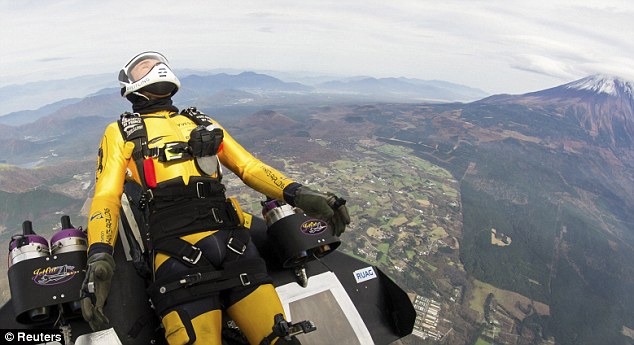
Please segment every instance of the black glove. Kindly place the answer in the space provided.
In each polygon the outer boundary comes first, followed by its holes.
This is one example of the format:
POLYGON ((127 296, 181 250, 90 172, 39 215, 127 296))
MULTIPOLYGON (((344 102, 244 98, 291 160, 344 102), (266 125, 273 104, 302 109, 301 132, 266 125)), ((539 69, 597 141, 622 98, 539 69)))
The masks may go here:
POLYGON ((300 186, 296 191, 294 195, 294 202, 295 206, 303 210, 309 216, 326 221, 334 230, 335 236, 340 236, 345 230, 346 225, 350 224, 350 219, 347 207, 345 206, 346 200, 338 197, 332 193, 315 191, 305 186, 300 186))
POLYGON ((108 253, 96 253, 88 257, 88 266, 80 295, 81 299, 81 306, 83 318, 88 322, 93 331, 103 330, 109 328, 109 321, 102 310, 108 296, 114 273, 115 265, 112 255, 108 253))

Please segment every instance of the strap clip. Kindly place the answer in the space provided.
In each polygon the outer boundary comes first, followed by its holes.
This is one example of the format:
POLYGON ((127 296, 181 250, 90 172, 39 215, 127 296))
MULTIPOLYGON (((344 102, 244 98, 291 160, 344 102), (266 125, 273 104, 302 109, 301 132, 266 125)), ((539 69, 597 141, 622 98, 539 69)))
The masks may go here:
POLYGON ((241 273, 239 277, 241 282, 243 286, 247 286, 251 284, 251 283, 248 277, 247 273, 241 273))
POLYGON ((190 246, 193 251, 194 252, 190 253, 194 255, 183 255, 182 258, 185 261, 193 265, 194 265, 199 261, 202 256, 202 250, 199 248, 194 246, 190 246))
MULTIPOLYGON (((211 211, 213 217, 216 223, 221 224, 225 221, 216 213, 219 212, 221 211, 217 208, 212 208, 211 211)), ((231 242, 231 239, 230 240, 231 242)))
POLYGON ((197 182, 196 185, 197 198, 202 199, 206 198, 204 191, 204 183, 202 182, 197 182))
POLYGON ((179 282, 182 285, 190 286, 202 280, 202 273, 198 272, 194 274, 190 274, 182 278, 179 282))
POLYGON ((237 248, 233 246, 235 245, 233 244, 235 237, 230 237, 227 243, 227 248, 239 255, 243 255, 247 247, 247 245, 243 243, 239 243, 243 246, 241 248, 237 248))

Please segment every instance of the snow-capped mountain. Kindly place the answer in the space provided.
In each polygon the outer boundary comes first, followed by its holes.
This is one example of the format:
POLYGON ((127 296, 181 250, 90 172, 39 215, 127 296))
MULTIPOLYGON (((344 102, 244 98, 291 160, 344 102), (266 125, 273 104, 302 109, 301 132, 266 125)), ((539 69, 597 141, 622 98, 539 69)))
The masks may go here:
POLYGON ((545 113, 554 114, 558 117, 564 119, 567 125, 573 125, 580 129, 596 144, 608 147, 634 149, 634 98, 633 93, 634 83, 617 77, 602 75, 593 75, 569 83, 548 89, 521 95, 496 95, 484 99, 479 103, 520 104, 534 108, 538 106, 544 109, 545 113))
POLYGON ((597 74, 563 85, 562 87, 573 90, 577 90, 588 91, 599 94, 605 94, 613 96, 618 96, 623 95, 632 98, 633 96, 634 83, 612 76, 597 74))

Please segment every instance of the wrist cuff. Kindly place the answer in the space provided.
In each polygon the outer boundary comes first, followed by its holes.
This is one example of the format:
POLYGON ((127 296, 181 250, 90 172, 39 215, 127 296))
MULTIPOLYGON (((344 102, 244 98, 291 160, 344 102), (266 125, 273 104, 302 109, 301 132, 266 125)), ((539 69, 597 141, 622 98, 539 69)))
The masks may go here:
POLYGON ((295 195, 297 191, 298 188, 302 186, 302 184, 296 182, 292 182, 283 189, 283 197, 285 202, 292 206, 296 206, 295 203, 295 195))
POLYGON ((104 243, 95 243, 89 246, 88 255, 89 256, 99 253, 107 253, 113 256, 113 252, 114 248, 108 244, 104 243))

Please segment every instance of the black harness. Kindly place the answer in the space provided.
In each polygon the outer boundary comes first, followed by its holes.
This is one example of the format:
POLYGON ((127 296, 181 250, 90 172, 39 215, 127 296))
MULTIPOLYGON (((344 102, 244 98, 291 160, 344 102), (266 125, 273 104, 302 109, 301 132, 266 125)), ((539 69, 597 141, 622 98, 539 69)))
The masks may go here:
MULTIPOLYGON (((133 142, 135 145, 132 155, 140 175, 141 174, 144 187, 148 187, 146 168, 144 161, 149 158, 156 158, 161 162, 167 162, 197 158, 215 156, 221 145, 224 135, 223 131, 219 127, 215 126, 210 117, 200 112, 194 106, 180 111, 180 115, 186 116, 198 126, 190 133, 190 140, 187 142, 171 142, 167 143, 162 147, 156 147, 150 148, 148 145, 148 137, 146 128, 143 117, 137 113, 126 112, 121 115, 118 121, 119 128, 124 140, 133 142)), ((216 179, 221 181, 221 174, 218 172, 216 179)), ((149 187, 155 187, 151 185, 149 187)))
POLYGON ((182 160, 213 156, 217 153, 224 135, 220 128, 213 128, 213 123, 209 117, 193 108, 187 108, 180 113, 194 122, 197 126, 191 133, 189 142, 169 143, 160 148, 149 148, 147 132, 143 119, 139 114, 125 112, 118 122, 124 141, 131 141, 135 144, 132 156, 141 178, 143 192, 139 200, 132 202, 143 211, 143 223, 144 241, 149 253, 154 256, 153 252, 161 252, 191 267, 185 272, 151 283, 148 292, 159 314, 171 306, 213 294, 226 289, 238 286, 257 285, 270 281, 264 262, 260 259, 240 261, 241 265, 232 265, 245 251, 250 239, 249 231, 241 225, 239 214, 232 202, 226 198, 219 168, 215 176, 192 176, 186 186, 181 177, 157 183, 148 180, 148 161, 156 157, 160 161, 182 160), (216 270, 205 257, 200 249, 179 237, 211 229, 231 231, 227 241, 227 252, 222 265, 223 270, 216 270))
MULTIPOLYGON (((185 235, 208 229, 234 228, 240 225, 237 213, 225 196, 225 187, 221 183, 221 174, 218 168, 215 177, 203 176, 190 178, 189 184, 185 185, 181 177, 162 182, 157 184, 154 176, 152 159, 157 158, 161 162, 192 159, 196 157, 215 156, 222 142, 223 134, 221 128, 206 129, 214 125, 211 118, 192 107, 184 110, 179 114, 187 117, 198 126, 193 130, 190 142, 170 142, 161 147, 149 148, 147 130, 143 118, 140 114, 127 112, 122 114, 118 122, 121 133, 125 141, 134 142, 132 157, 139 173, 143 191, 138 204, 144 211, 144 220, 145 230, 144 239, 148 248, 160 252, 164 242, 185 235)), ((166 248, 166 254, 174 254, 173 248, 166 248)), ((175 255, 178 259, 184 255, 175 255)))

